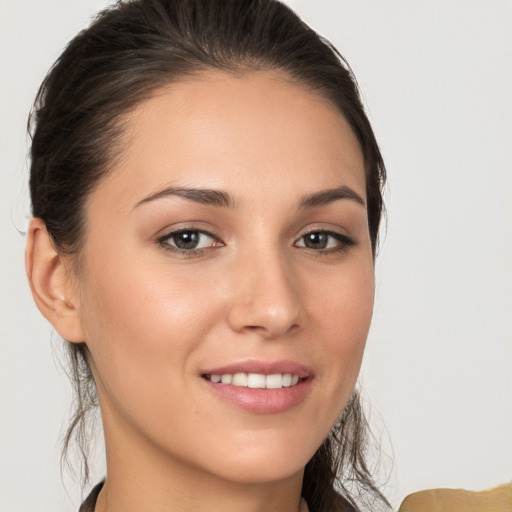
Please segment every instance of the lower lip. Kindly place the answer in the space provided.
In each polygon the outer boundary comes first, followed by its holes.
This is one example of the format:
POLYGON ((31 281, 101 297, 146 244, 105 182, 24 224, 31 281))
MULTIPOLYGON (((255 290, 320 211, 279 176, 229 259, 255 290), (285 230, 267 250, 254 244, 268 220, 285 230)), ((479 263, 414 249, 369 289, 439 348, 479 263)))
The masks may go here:
POLYGON ((275 414, 280 413, 297 406, 305 400, 311 388, 311 378, 307 378, 293 386, 274 389, 251 388, 219 383, 215 383, 203 378, 204 382, 212 392, 231 404, 246 411, 259 414, 275 414))

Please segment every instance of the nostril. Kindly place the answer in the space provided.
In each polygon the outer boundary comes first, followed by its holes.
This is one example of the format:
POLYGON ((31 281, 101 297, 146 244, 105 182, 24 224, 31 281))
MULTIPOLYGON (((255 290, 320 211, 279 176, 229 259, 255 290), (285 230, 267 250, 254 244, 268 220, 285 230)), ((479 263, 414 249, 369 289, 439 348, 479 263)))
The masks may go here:
POLYGON ((285 335, 296 331, 299 329, 299 325, 296 323, 292 323, 294 324, 288 326, 284 325, 280 326, 275 325, 249 325, 245 326, 242 330, 249 332, 255 333, 267 338, 285 335))
POLYGON ((268 338, 281 336, 297 330, 302 322, 303 310, 301 297, 289 282, 293 282, 290 277, 285 275, 287 271, 274 265, 266 265, 263 269, 260 262, 259 268, 253 267, 252 271, 236 283, 237 290, 229 304, 228 320, 231 328, 237 332, 244 332, 257 334, 268 338))

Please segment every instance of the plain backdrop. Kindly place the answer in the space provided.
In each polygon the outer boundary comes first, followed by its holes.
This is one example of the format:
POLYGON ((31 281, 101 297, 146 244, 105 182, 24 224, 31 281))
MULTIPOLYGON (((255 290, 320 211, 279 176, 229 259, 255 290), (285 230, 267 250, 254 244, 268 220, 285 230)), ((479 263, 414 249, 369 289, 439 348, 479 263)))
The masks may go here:
MULTIPOLYGON (((377 438, 381 439, 384 469, 389 471, 386 493, 396 507, 409 492, 430 487, 461 487, 478 490, 512 480, 512 4, 511 0, 289 0, 290 5, 337 46, 353 67, 387 164, 389 179, 387 191, 388 225, 378 260, 375 315, 361 376, 377 438)), ((25 119, 42 77, 68 41, 105 2, 98 0, 0 0, 0 495, 1 512, 76 512, 80 490, 65 477, 62 483, 59 467, 59 437, 67 416, 70 396, 64 372, 59 365, 59 344, 33 304, 23 272, 24 230, 28 216, 25 119)), ((93 473, 93 480, 100 478, 104 470, 100 461, 93 473)))

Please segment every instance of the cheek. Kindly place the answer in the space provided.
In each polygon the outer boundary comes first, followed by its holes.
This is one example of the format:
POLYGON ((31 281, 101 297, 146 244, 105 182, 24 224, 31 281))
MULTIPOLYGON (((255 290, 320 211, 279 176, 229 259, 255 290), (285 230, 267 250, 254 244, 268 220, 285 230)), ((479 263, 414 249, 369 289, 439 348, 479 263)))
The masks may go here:
MULTIPOLYGON (((351 339, 357 340, 364 333, 368 331, 373 311, 374 295, 374 271, 372 261, 365 258, 361 258, 347 264, 347 268, 334 271, 331 276, 326 276, 321 290, 316 294, 318 306, 316 308, 321 314, 322 322, 334 337, 339 336, 349 341, 351 339)), ((313 282, 306 285, 312 290, 319 287, 313 287, 313 282)))
POLYGON ((324 349, 322 353, 325 365, 328 370, 319 384, 326 387, 339 402, 338 412, 346 405, 355 384, 360 368, 373 313, 374 291, 374 278, 373 263, 369 261, 356 265, 348 272, 342 273, 335 279, 333 278, 327 292, 318 296, 318 305, 316 309, 317 325, 322 326, 320 340, 324 349))
POLYGON ((109 394, 123 401, 132 401, 140 394, 140 403, 156 397, 148 391, 158 389, 169 389, 169 381, 177 380, 189 370, 190 356, 200 344, 209 329, 213 303, 211 287, 206 287, 198 293, 197 287, 182 277, 178 272, 171 275, 165 266, 132 261, 128 258, 112 258, 106 255, 99 265, 93 260, 89 266, 90 274, 95 278, 86 280, 83 290, 82 319, 88 347, 91 353, 97 376, 109 394))
MULTIPOLYGON (((174 268, 162 257, 155 257, 150 250, 142 250, 136 243, 126 244, 119 243, 117 247, 108 252, 91 249, 89 258, 86 262, 87 275, 83 284, 84 305, 83 309, 85 326, 105 333, 114 338, 119 337, 118 333, 139 333, 140 337, 130 336, 133 342, 142 344, 147 343, 158 333, 163 337, 162 342, 166 344, 175 333, 185 331, 192 325, 196 325, 201 318, 202 305, 211 305, 211 299, 208 295, 212 287, 205 286, 199 287, 201 276, 197 277, 193 281, 179 268, 174 268), (145 337, 141 333, 148 333, 145 337)), ((90 342, 94 343, 98 333, 91 332, 90 342)))
POLYGON ((206 418, 200 414, 201 402, 194 400, 197 378, 194 374, 198 353, 207 333, 211 330, 214 317, 218 315, 211 306, 216 303, 208 293, 214 293, 209 287, 198 294, 196 288, 177 275, 171 276, 154 266, 152 272, 133 267, 111 267, 104 269, 87 289, 85 323, 94 374, 100 399, 105 432, 111 444, 117 442, 115 438, 120 428, 140 433, 155 444, 176 455, 186 450, 191 436, 194 440, 203 435, 195 426, 204 424, 206 418))

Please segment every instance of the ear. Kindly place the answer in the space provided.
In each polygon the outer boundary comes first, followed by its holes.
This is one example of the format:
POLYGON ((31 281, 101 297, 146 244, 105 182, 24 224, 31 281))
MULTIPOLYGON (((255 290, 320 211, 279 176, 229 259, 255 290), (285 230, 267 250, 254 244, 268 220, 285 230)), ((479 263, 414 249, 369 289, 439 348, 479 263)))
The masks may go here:
POLYGON ((69 262, 60 254, 56 250, 43 220, 38 218, 32 218, 29 224, 25 256, 26 270, 31 290, 37 307, 56 330, 65 340, 72 342, 83 342, 85 338, 80 319, 78 299, 79 295, 72 285, 69 262))

